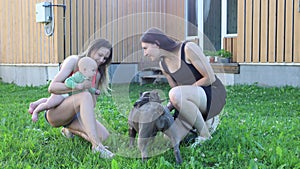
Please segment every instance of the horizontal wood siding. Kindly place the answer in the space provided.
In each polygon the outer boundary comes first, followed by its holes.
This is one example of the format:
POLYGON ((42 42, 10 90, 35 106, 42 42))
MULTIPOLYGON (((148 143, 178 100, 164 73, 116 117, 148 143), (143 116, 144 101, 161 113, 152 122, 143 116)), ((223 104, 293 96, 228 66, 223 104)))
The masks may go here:
POLYGON ((300 14, 298 10, 299 1, 293 0, 240 0, 238 3, 238 35, 236 40, 235 36, 231 41, 231 38, 224 39, 224 48, 228 48, 227 44, 234 45, 230 42, 237 40, 236 46, 229 48, 236 49, 237 53, 233 55, 237 62, 250 63, 300 63, 300 14))

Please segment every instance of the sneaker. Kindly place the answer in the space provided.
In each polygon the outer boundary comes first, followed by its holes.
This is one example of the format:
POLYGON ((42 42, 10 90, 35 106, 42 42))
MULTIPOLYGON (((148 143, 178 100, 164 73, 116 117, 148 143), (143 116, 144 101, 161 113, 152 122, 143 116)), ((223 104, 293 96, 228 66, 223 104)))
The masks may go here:
POLYGON ((199 144, 199 146, 203 143, 208 140, 211 140, 213 138, 211 137, 207 138, 200 136, 198 136, 195 140, 195 141, 191 146, 191 148, 194 148, 198 146, 199 144))
POLYGON ((99 153, 100 158, 109 159, 111 159, 114 155, 114 154, 103 146, 99 146, 101 145, 97 146, 97 147, 92 149, 92 152, 95 153, 99 152, 100 154, 99 153))
POLYGON ((206 124, 209 131, 211 135, 215 132, 220 122, 219 116, 218 115, 206 121, 206 124))
POLYGON ((61 134, 65 137, 69 139, 74 138, 74 134, 67 129, 68 128, 63 127, 61 130, 61 134))

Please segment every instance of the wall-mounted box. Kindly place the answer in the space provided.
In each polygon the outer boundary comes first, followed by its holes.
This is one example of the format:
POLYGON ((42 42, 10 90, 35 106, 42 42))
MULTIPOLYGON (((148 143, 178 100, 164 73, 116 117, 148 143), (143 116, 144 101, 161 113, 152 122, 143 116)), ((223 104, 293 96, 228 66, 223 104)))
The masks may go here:
POLYGON ((52 18, 51 11, 51 3, 49 2, 43 2, 36 4, 36 22, 40 22, 45 23, 51 22, 52 18))

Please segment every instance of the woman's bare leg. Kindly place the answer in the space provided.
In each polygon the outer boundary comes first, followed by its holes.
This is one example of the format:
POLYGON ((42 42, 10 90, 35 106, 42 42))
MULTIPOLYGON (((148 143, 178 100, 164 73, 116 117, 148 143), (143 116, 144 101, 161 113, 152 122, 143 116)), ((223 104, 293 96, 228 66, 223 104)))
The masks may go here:
MULTIPOLYGON (((70 125, 66 127, 70 132, 83 138, 90 142, 92 142, 86 133, 85 133, 80 121, 81 120, 77 118, 77 119, 74 120, 70 125)), ((101 140, 101 142, 105 141, 108 138, 109 134, 109 133, 105 127, 100 123, 96 120, 97 124, 98 128, 97 126, 97 131, 99 136, 101 140)))
POLYGON ((44 103, 46 102, 48 98, 42 98, 34 102, 31 102, 29 106, 28 113, 32 114, 35 109, 39 104, 44 103))
POLYGON ((60 104, 64 99, 65 98, 61 95, 56 95, 52 94, 47 100, 46 98, 46 102, 40 103, 34 110, 32 114, 32 121, 36 122, 38 120, 38 116, 39 112, 53 108, 60 104))
MULTIPOLYGON (((101 139, 101 135, 99 135, 99 131, 101 131, 103 127, 100 123, 96 121, 94 112, 93 108, 93 102, 91 94, 87 92, 83 92, 71 96, 65 99, 60 105, 53 109, 50 109, 47 114, 47 118, 50 124, 55 127, 59 127, 67 124, 71 122, 76 114, 76 112, 80 112, 80 124, 72 123, 69 127, 71 130, 80 132, 76 134, 83 133, 88 137, 85 139, 92 143, 92 147, 102 146, 101 139), (101 127, 99 129, 99 123, 101 127)), ((105 135, 102 136, 105 138, 105 135)))
POLYGON ((169 93, 169 96, 170 100, 176 109, 180 111, 179 116, 187 121, 188 123, 196 128, 200 136, 207 138, 210 138, 211 136, 201 113, 206 111, 207 100, 206 95, 203 89, 199 87, 195 86, 177 86, 179 87, 172 88, 169 93))

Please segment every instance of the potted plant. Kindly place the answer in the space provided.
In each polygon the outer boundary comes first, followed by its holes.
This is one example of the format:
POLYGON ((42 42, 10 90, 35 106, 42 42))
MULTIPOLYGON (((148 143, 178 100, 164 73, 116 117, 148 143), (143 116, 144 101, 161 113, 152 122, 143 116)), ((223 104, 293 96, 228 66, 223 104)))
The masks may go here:
POLYGON ((224 49, 222 49, 218 51, 218 56, 220 56, 218 60, 220 63, 230 63, 231 61, 232 56, 231 52, 228 51, 224 49))
POLYGON ((219 55, 218 54, 216 51, 212 51, 206 50, 204 51, 205 57, 206 55, 209 59, 209 62, 212 63, 216 62, 215 61, 215 57, 219 55))

